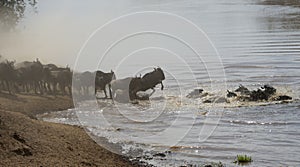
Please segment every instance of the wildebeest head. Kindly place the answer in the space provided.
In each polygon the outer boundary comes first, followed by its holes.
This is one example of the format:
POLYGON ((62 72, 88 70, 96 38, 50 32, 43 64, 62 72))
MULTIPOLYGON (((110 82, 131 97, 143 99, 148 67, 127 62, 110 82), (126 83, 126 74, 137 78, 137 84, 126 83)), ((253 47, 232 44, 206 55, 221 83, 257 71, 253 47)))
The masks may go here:
POLYGON ((142 79, 145 85, 147 85, 151 88, 156 87, 154 86, 160 83, 161 85, 161 89, 162 91, 164 87, 162 82, 165 78, 165 76, 163 70, 160 68, 154 68, 154 71, 151 72, 146 74, 142 77, 142 79))

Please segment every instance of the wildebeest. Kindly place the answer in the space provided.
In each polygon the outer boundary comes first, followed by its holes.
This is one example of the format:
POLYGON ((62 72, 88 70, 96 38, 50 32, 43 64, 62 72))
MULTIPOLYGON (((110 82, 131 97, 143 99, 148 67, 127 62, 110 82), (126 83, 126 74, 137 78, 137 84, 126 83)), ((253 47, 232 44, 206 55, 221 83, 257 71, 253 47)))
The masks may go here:
POLYGON ((154 68, 154 71, 150 72, 146 74, 142 77, 136 77, 132 79, 129 85, 129 92, 130 100, 132 100, 139 99, 137 95, 137 92, 141 91, 145 91, 149 89, 152 89, 154 92, 154 88, 157 84, 161 84, 161 89, 162 91, 164 87, 162 82, 165 78, 165 76, 163 70, 160 68, 154 68))
POLYGON ((73 74, 70 68, 68 67, 64 68, 58 68, 55 70, 51 71, 51 76, 53 77, 54 87, 54 91, 56 94, 56 88, 58 84, 59 89, 64 95, 67 94, 66 89, 67 89, 70 96, 72 93, 71 89, 72 83, 72 78, 73 74))
POLYGON ((56 65, 52 64, 45 64, 47 65, 43 65, 43 86, 46 91, 51 94, 55 94, 56 92, 56 86, 58 82, 56 77, 52 74, 52 72, 57 70, 59 68, 56 65))
POLYGON ((134 78, 132 77, 128 77, 123 79, 112 80, 109 85, 110 93, 111 94, 113 99, 119 97, 115 96, 115 94, 117 91, 119 95, 122 94, 121 97, 122 95, 121 101, 128 102, 129 100, 129 85, 131 81, 134 78))
POLYGON ((35 93, 39 92, 38 91, 42 94, 43 94, 42 80, 44 76, 43 70, 43 66, 39 60, 37 58, 37 60, 32 62, 26 61, 19 63, 16 65, 16 69, 18 74, 18 80, 19 84, 23 85, 23 91, 29 92, 29 87, 31 87, 33 88, 35 93))
POLYGON ((11 88, 13 84, 13 83, 16 79, 16 72, 14 68, 14 61, 10 61, 6 60, 5 62, 1 62, 0 65, 0 79, 3 89, 6 89, 11 95, 11 88))
MULTIPOLYGON (((107 98, 106 85, 107 85, 111 86, 109 84, 111 81, 116 79, 114 72, 111 69, 111 72, 107 73, 105 73, 101 71, 96 71, 95 82, 95 94, 96 94, 98 90, 103 90, 105 94, 105 98, 107 98)), ((110 91, 110 98, 112 98, 112 94, 110 90, 109 93, 110 91)))
POLYGON ((73 77, 73 84, 76 89, 77 89, 79 94, 82 95, 86 95, 90 94, 89 92, 89 88, 93 86, 93 79, 94 75, 93 73, 89 71, 86 71, 82 73, 75 73, 73 77))
POLYGON ((115 75, 113 71, 106 73, 98 70, 94 72, 86 71, 82 73, 75 73, 73 77, 74 83, 73 85, 76 89, 80 95, 90 95, 93 93, 96 95, 98 91, 103 90, 106 98, 108 97, 107 94, 106 87, 111 81, 115 79, 115 75), (91 88, 95 88, 93 90, 89 89, 91 88))
POLYGON ((154 71, 150 72, 146 74, 142 77, 129 77, 122 79, 115 80, 110 83, 110 91, 112 91, 113 98, 117 98, 118 100, 118 94, 124 98, 126 98, 125 100, 123 99, 120 101, 127 101, 127 102, 135 100, 142 100, 149 99, 149 97, 140 97, 136 94, 140 91, 148 91, 146 90, 151 89, 153 90, 152 95, 154 91, 154 87, 158 84, 161 84, 161 89, 162 91, 164 87, 162 82, 165 78, 164 71, 160 68, 155 68, 154 71), (116 95, 115 97, 115 92, 120 92, 116 95))

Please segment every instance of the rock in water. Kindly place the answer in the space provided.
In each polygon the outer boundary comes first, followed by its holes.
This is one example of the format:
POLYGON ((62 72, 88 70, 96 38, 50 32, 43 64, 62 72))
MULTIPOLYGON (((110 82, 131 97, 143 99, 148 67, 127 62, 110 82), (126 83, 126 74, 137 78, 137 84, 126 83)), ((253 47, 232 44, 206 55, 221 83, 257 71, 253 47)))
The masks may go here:
POLYGON ((285 95, 281 95, 279 96, 274 98, 274 101, 281 101, 288 100, 292 100, 292 97, 285 95))
POLYGON ((235 92, 240 92, 242 96, 243 95, 250 95, 250 93, 249 89, 242 85, 240 85, 238 89, 235 90, 235 92))
POLYGON ((227 97, 229 98, 238 96, 237 95, 237 94, 228 90, 227 91, 227 97))
POLYGON ((203 89, 194 89, 193 91, 189 93, 186 97, 191 98, 196 98, 200 96, 200 95, 203 91, 203 89))

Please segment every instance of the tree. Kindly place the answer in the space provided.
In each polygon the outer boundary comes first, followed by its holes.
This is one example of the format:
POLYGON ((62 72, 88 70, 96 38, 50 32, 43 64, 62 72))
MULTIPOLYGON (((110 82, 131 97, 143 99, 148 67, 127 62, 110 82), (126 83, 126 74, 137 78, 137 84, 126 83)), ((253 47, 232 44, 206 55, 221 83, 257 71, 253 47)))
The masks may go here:
POLYGON ((30 7, 35 8, 37 3, 37 0, 0 0, 0 30, 9 31, 15 28, 16 26, 24 16, 24 13, 27 7, 32 6, 30 7))

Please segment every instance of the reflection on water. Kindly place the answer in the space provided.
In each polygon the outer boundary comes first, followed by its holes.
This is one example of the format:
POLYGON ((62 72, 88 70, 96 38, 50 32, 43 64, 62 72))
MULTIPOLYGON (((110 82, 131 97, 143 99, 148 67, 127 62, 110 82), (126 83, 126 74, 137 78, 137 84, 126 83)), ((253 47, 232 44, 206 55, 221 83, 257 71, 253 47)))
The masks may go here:
POLYGON ((274 0, 264 0, 266 1, 258 2, 258 4, 265 6, 264 11, 266 15, 264 19, 268 24, 268 28, 271 30, 278 29, 278 28, 282 29, 293 30, 299 30, 300 26, 299 25, 300 20, 299 13, 300 5, 299 1, 295 0, 284 0, 280 1, 274 0))

